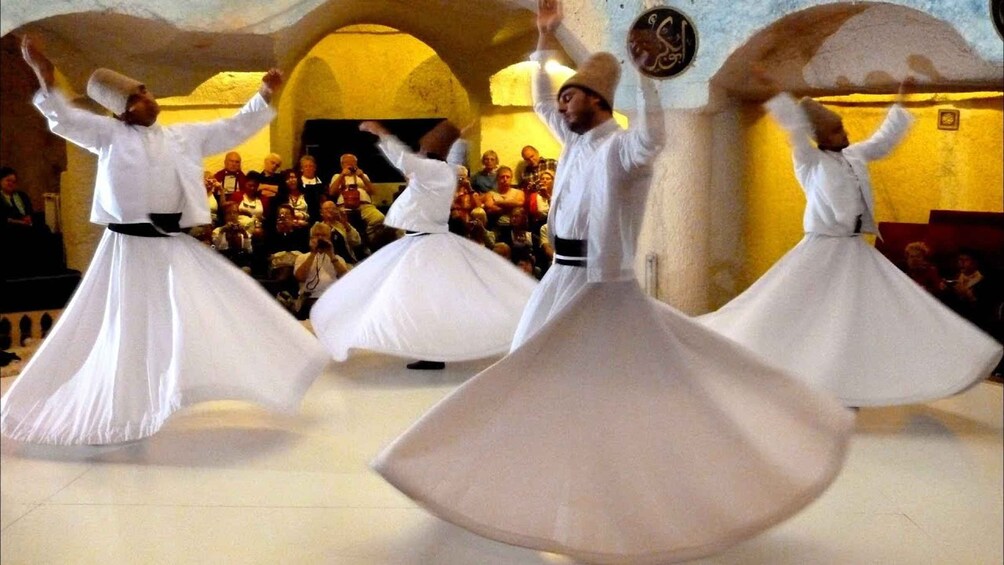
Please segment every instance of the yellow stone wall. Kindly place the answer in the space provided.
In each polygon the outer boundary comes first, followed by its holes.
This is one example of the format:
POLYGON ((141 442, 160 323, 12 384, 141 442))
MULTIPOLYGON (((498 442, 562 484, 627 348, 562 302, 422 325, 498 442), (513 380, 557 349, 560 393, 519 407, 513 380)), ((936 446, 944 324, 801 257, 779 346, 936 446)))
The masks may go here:
MULTIPOLYGON (((877 221, 926 223, 931 209, 1001 212, 1004 199, 1004 132, 1004 96, 1000 93, 915 95, 908 99, 907 108, 918 119, 904 140, 886 159, 873 163, 870 169, 875 198, 877 221), (959 109, 960 125, 959 130, 938 130, 938 109, 959 109)), ((759 105, 749 105, 742 109, 745 160, 743 174, 747 214, 743 231, 747 258, 745 273, 746 285, 751 284, 801 239, 804 197, 795 179, 787 135, 767 116, 759 105)), ((881 123, 892 100, 889 96, 853 96, 820 99, 844 117, 845 128, 852 142, 868 137, 881 123)))

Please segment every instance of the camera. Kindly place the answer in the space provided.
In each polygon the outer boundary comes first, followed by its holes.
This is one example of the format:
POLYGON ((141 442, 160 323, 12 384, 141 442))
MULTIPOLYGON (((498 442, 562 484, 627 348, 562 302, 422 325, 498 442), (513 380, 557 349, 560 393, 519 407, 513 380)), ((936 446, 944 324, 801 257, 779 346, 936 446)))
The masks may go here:
POLYGON ((348 169, 350 173, 356 173, 358 169, 357 168, 356 166, 350 166, 348 169))

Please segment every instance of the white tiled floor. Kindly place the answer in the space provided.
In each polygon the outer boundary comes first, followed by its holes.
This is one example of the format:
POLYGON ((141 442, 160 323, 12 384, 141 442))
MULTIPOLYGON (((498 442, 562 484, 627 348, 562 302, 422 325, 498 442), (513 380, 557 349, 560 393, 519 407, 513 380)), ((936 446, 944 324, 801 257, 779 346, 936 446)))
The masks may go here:
MULTIPOLYGON (((330 367, 311 388, 298 417, 279 418, 246 404, 224 402, 200 405, 177 414, 161 432, 145 441, 117 447, 64 449, 0 442, 0 560, 5 564, 49 563, 156 564, 160 563, 405 564, 468 565, 569 563, 564 558, 491 542, 441 521, 421 510, 368 469, 366 462, 432 404, 489 362, 450 365, 445 372, 407 372, 401 360, 367 355, 344 365, 330 367)), ((701 564, 1000 564, 1004 559, 1002 387, 986 382, 960 396, 925 405, 860 411, 856 436, 844 471, 825 495, 791 521, 701 564)))

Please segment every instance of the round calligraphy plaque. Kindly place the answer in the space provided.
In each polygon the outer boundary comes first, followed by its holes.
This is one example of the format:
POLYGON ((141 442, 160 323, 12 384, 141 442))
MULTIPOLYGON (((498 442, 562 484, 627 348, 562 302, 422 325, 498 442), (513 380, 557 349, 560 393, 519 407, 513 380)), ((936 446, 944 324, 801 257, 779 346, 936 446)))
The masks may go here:
POLYGON ((696 54, 698 45, 696 29, 689 18, 677 9, 669 7, 658 7, 647 10, 636 19, 629 32, 627 42, 628 50, 634 64, 643 75, 658 79, 666 79, 675 77, 689 68, 696 54))

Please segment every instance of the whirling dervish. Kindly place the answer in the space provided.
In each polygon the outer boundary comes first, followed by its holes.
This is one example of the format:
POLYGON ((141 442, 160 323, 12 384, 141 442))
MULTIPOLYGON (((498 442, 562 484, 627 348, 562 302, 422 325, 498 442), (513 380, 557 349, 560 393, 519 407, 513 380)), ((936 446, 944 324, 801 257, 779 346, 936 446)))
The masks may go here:
POLYGON ((376 121, 361 123, 360 128, 379 137, 379 146, 388 160, 408 178, 408 185, 386 214, 385 225, 408 230, 402 238, 380 249, 328 288, 311 310, 310 321, 320 340, 336 360, 345 361, 353 350, 369 350, 419 360, 407 366, 413 369, 442 369, 446 362, 473 360, 502 354, 509 350, 520 314, 537 282, 494 252, 448 231, 450 209, 457 186, 457 169, 466 154, 466 145, 457 127, 445 120, 421 138, 418 155, 376 121))
MULTIPOLYGON (((807 200, 803 218, 804 238, 744 292, 717 311, 698 318, 705 325, 745 345, 814 386, 833 393, 848 406, 879 406, 926 402, 955 394, 986 378, 1001 358, 1003 348, 991 337, 938 301, 878 252, 861 236, 878 233, 867 163, 888 156, 907 132, 913 119, 901 104, 905 90, 914 82, 906 80, 880 128, 867 140, 850 144, 840 116, 809 97, 797 102, 787 93, 779 93, 766 103, 768 111, 791 136, 795 174, 807 200)), ((760 68, 754 72, 760 81, 776 92, 776 82, 760 68)))
POLYGON ((817 392, 743 348, 671 308, 657 306, 639 288, 633 268, 636 241, 652 176, 652 163, 663 146, 666 127, 654 82, 641 77, 640 109, 628 131, 616 124, 611 113, 621 64, 609 52, 590 55, 554 96, 544 65, 556 44, 555 31, 562 19, 560 3, 541 0, 537 20, 539 40, 534 77, 535 110, 564 145, 555 181, 548 228, 555 237, 556 260, 530 299, 511 353, 446 396, 376 458, 374 468, 398 489, 441 518, 491 539, 598 563, 655 563, 691 559, 718 552, 791 516, 822 493, 841 468, 855 417, 828 394, 817 392))

